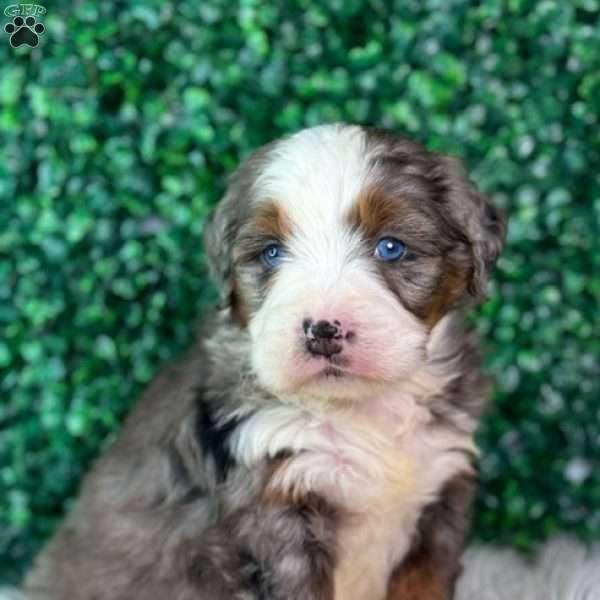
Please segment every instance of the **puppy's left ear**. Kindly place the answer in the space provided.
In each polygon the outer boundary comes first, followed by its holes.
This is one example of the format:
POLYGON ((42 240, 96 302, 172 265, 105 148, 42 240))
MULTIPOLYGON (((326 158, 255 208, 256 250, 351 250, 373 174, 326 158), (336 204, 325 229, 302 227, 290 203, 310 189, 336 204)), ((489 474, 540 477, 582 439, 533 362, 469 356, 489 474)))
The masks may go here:
POLYGON ((477 299, 484 299, 486 295, 487 284, 505 242, 507 226, 505 217, 498 209, 494 207, 486 196, 477 190, 468 177, 460 161, 453 158, 446 158, 446 172, 448 176, 449 197, 455 217, 469 241, 472 261, 472 273, 468 285, 468 292, 477 299))

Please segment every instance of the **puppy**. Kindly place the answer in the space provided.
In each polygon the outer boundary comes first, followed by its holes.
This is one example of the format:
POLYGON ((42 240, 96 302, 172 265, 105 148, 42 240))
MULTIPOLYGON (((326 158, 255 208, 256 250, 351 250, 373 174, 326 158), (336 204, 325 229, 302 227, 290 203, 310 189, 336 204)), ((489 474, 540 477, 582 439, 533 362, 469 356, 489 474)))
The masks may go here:
POLYGON ((459 569, 474 485, 474 433, 489 387, 480 372, 476 340, 463 326, 464 311, 483 298, 487 281, 503 244, 506 226, 497 212, 472 185, 457 162, 395 135, 346 124, 311 128, 261 148, 240 165, 205 231, 206 254, 221 297, 221 308, 188 354, 158 375, 128 419, 118 440, 102 457, 84 483, 80 499, 27 578, 26 589, 31 600, 450 600, 459 569))

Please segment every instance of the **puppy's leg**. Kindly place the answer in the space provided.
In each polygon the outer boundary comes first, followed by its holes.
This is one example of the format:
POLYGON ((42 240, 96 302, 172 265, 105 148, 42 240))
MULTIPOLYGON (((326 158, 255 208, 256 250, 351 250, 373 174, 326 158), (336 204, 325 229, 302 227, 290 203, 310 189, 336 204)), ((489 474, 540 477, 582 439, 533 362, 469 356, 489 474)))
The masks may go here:
POLYGON ((461 569, 460 560, 463 551, 469 524, 469 517, 474 488, 472 477, 467 474, 456 478, 449 482, 444 489, 439 500, 426 508, 419 522, 417 536, 410 552, 407 557, 394 573, 389 586, 387 600, 451 600, 454 595, 454 586, 461 569))
POLYGON ((318 497, 307 497, 300 502, 292 504, 261 503, 238 511, 211 529, 204 538, 203 546, 190 562, 189 576, 202 594, 198 597, 214 600, 236 599, 253 600, 333 600, 334 528, 337 516, 334 510, 318 497))
POLYGON ((258 549, 257 556, 260 562, 264 566, 263 581, 267 593, 264 597, 274 600, 289 600, 293 598, 312 600, 333 600, 333 574, 335 563, 335 528, 338 517, 337 511, 317 496, 309 495, 297 503, 280 506, 266 506, 260 518, 264 531, 253 533, 248 541, 251 546, 258 549), (251 538, 258 535, 258 539, 251 538))

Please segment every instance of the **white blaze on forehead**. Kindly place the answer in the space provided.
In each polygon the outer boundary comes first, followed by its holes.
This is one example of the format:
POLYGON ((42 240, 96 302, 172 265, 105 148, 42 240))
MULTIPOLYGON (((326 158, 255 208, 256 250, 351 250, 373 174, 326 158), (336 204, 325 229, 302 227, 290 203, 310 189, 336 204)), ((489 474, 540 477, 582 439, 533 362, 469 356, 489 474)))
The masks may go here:
POLYGON ((330 262, 338 252, 352 244, 344 221, 366 183, 369 173, 369 161, 366 152, 366 133, 358 126, 324 125, 303 131, 288 138, 277 144, 262 172, 257 178, 254 189, 258 202, 274 200, 282 207, 292 226, 293 239, 290 243, 290 250, 304 257, 317 257, 326 250, 330 262))

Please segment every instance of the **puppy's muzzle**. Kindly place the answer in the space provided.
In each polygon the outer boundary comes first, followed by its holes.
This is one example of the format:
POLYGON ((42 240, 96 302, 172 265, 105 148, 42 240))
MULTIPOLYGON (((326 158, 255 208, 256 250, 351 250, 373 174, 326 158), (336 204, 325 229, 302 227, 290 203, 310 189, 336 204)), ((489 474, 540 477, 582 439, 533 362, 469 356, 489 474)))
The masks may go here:
POLYGON ((311 355, 329 358, 343 351, 345 340, 352 338, 351 332, 345 333, 340 322, 336 320, 332 322, 325 320, 320 320, 315 322, 311 319, 305 319, 303 323, 303 328, 306 338, 306 348, 311 355))

